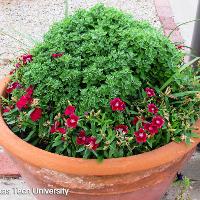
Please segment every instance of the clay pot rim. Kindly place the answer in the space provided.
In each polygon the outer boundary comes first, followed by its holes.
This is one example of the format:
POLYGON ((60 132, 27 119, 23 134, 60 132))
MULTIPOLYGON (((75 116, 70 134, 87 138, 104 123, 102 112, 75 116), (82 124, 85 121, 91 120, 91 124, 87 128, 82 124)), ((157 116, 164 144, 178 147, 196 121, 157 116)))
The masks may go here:
MULTIPOLYGON (((14 134, 9 128, 6 124, 3 118, 1 112, 0 117, 0 145, 2 145, 8 153, 15 157, 22 160, 26 163, 30 164, 36 167, 48 169, 64 173, 78 175, 94 176, 113 175, 125 174, 134 172, 138 172, 142 170, 146 170, 154 168, 168 164, 175 161, 195 147, 200 141, 200 138, 195 138, 193 143, 189 147, 184 143, 179 143, 172 142, 155 150, 137 155, 127 157, 106 159, 102 163, 98 163, 96 159, 92 159, 86 160, 87 159, 69 157, 60 155, 43 150, 36 147, 24 141, 14 134)), ((0 82, 0 95, 4 95, 6 87, 10 79, 7 77, 0 82)), ((200 127, 200 120, 198 120, 195 127, 200 127)), ((197 129, 196 133, 200 134, 200 129, 197 129)))

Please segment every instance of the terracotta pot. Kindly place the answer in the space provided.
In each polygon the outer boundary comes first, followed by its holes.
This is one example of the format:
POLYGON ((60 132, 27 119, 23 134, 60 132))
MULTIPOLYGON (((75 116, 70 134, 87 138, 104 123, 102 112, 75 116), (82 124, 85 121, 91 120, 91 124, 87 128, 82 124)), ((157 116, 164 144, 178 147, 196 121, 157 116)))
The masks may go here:
MULTIPOLYGON (((19 168, 21 175, 32 188, 65 188, 70 190, 67 196, 63 195, 37 195, 36 198, 43 200, 62 200, 66 199, 73 200, 141 200, 160 200, 172 182, 177 172, 181 169, 184 164, 191 156, 194 151, 196 146, 200 140, 195 138, 193 143, 189 146, 188 146, 183 143, 179 144, 172 142, 169 144, 150 152, 144 153, 139 155, 122 158, 104 160, 103 163, 97 163, 96 159, 87 160, 62 156, 45 151, 35 147, 25 142, 18 137, 8 128, 1 115, 0 116, 0 144, 4 147, 6 151, 16 163, 19 168)), ((0 84, 0 95, 4 95, 5 88, 9 80, 7 77, 0 84)), ((200 122, 199 120, 195 126, 200 127, 200 122)), ((200 133, 198 129, 197 133, 200 133)))

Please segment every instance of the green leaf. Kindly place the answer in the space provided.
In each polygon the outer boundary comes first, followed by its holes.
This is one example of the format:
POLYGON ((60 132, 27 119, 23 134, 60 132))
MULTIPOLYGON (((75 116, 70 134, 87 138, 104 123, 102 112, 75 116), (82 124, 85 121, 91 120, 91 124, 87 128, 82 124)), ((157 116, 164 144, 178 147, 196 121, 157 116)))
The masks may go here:
POLYGON ((92 152, 88 149, 86 149, 84 153, 83 158, 88 158, 91 153, 92 152))
POLYGON ((160 91, 161 91, 167 87, 174 79, 175 76, 184 70, 188 67, 190 66, 198 60, 200 59, 200 57, 197 57, 195 58, 189 62, 180 67, 180 69, 167 80, 160 89, 160 91))
POLYGON ((154 139, 151 138, 147 139, 147 142, 150 148, 154 147, 153 146, 153 140, 154 139))
POLYGON ((180 137, 175 137, 174 140, 174 142, 179 143, 183 142, 182 141, 180 137))
POLYGON ((35 134, 35 130, 34 130, 30 132, 27 137, 23 139, 23 140, 27 142, 32 139, 32 138, 35 134))
POLYGON ((77 153, 81 152, 85 150, 85 146, 83 146, 76 151, 77 153))
POLYGON ((59 146, 59 145, 63 144, 63 142, 60 138, 60 140, 55 141, 52 146, 53 147, 59 146))
POLYGON ((170 94, 175 97, 180 97, 187 96, 187 95, 199 93, 200 91, 187 91, 178 93, 170 94))
POLYGON ((200 138, 200 134, 194 133, 192 131, 191 136, 193 138, 200 138))
POLYGON ((185 142, 188 146, 189 145, 191 144, 190 137, 186 137, 185 142))

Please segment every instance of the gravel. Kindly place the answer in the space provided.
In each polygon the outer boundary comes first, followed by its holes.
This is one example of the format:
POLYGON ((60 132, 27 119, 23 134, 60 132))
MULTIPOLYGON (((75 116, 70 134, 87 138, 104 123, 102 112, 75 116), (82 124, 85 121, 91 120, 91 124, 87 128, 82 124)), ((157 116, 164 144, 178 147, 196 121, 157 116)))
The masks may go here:
MULTIPOLYGON (((34 42, 31 40, 37 41, 41 41, 44 33, 48 31, 49 27, 53 22, 58 21, 64 17, 65 9, 65 0, 35 0, 31 1, 23 0, 0 0, 0 67, 0 79, 6 74, 10 71, 10 66, 8 66, 11 60, 22 54, 25 50, 29 49, 34 46, 34 42), (8 35, 15 37, 11 39, 8 35)), ((147 20, 156 27, 158 28, 161 26, 155 10, 153 0, 86 0, 68 0, 69 15, 71 14, 76 10, 80 8, 88 8, 95 5, 97 3, 103 3, 108 6, 112 6, 120 9, 130 14, 133 14, 136 19, 142 19, 147 20)))

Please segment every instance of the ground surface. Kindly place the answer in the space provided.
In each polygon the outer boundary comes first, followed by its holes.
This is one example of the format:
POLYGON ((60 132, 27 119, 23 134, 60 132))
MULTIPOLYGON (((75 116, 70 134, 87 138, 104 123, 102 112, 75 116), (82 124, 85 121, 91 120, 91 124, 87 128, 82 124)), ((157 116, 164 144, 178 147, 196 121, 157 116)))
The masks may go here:
MULTIPOLYGON (((35 43, 31 40, 41 41, 44 34, 52 23, 63 18, 65 10, 64 0, 13 0, 0 0, 0 79, 7 73, 8 73, 10 69, 7 65, 11 59, 21 54, 20 50, 26 49, 33 46, 35 43), (11 34, 14 38, 7 37, 11 34)), ((114 6, 134 15, 138 19, 146 19, 156 27, 161 27, 155 11, 153 0, 81 0, 70 0, 68 5, 70 14, 75 10, 81 7, 87 8, 90 7, 98 2, 104 3, 109 6, 114 6)), ((200 153, 196 153, 184 171, 187 176, 192 179, 192 187, 190 190, 190 195, 192 200, 200 200, 200 153)), ((19 179, 6 179, 0 178, 0 189, 6 189, 10 191, 10 195, 0 195, 0 199, 5 200, 34 200, 34 197, 30 195, 20 195, 14 194, 13 188, 26 189, 28 188, 21 178, 19 179)), ((179 188, 173 186, 166 195, 163 200, 175 200, 177 192, 179 188)), ((179 0, 173 0, 174 11, 176 12, 178 3, 180 4, 179 0)), ((188 13, 188 8, 185 4, 184 6, 188 13)), ((193 16, 195 15, 193 11, 193 16)))

